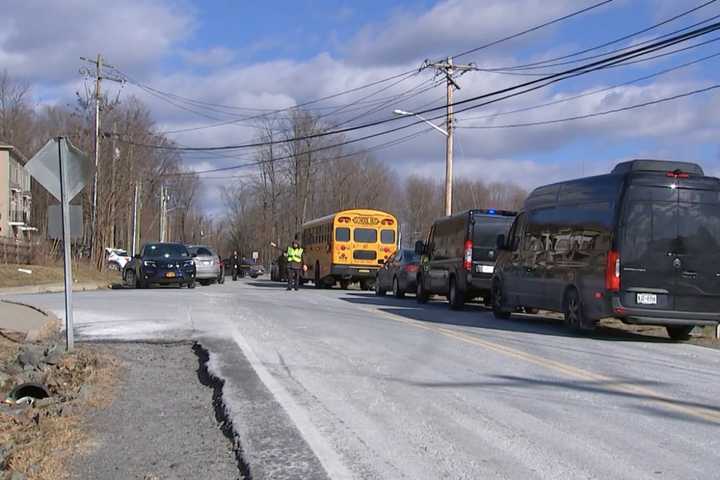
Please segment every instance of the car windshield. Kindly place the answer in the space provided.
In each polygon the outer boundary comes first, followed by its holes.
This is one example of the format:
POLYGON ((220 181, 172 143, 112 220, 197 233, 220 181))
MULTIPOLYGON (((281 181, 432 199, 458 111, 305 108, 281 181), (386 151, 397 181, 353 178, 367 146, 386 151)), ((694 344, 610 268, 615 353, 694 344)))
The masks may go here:
POLYGON ((214 256, 214 254, 209 248, 205 247, 190 247, 189 249, 190 253, 199 256, 214 256))
POLYGON ((185 246, 177 244, 152 244, 145 247, 143 254, 143 256, 151 258, 187 257, 191 256, 185 246))

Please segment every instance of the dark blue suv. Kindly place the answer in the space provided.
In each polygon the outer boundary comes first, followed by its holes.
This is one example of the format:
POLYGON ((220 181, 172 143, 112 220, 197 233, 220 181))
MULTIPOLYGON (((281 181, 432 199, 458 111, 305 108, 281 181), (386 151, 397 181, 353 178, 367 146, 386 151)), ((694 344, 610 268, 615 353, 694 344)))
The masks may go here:
POLYGON ((167 243, 153 243, 144 245, 141 253, 133 257, 126 265, 123 271, 123 279, 126 285, 136 288, 146 288, 152 284, 174 284, 195 288, 196 266, 187 248, 183 244, 167 243))

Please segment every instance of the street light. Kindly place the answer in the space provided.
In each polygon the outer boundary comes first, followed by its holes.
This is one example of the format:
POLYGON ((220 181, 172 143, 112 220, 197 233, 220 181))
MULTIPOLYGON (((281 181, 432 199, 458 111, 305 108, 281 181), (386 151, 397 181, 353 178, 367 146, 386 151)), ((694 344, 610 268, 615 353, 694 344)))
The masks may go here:
POLYGON ((438 126, 416 113, 410 112, 403 110, 397 109, 393 111, 393 114, 401 116, 413 116, 419 119, 441 133, 447 138, 446 149, 446 166, 445 189, 445 215, 450 216, 452 213, 452 159, 452 136, 449 131, 450 129, 450 123, 448 120, 448 131, 438 126))

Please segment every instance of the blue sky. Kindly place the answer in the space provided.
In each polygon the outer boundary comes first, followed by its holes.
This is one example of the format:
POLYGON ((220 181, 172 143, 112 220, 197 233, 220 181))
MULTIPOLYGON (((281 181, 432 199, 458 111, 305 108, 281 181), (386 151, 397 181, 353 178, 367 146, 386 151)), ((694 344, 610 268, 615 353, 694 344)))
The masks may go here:
MULTIPOLYGON (((129 0, 108 6, 88 0, 52 2, 10 0, 0 21, 0 68, 31 82, 39 104, 67 101, 80 84, 78 56, 102 52, 109 62, 142 83, 162 91, 207 102, 261 109, 284 108, 416 68, 427 58, 438 58, 471 48, 596 3, 588 0, 570 0, 322 1, 303 0, 254 2, 220 1, 129 0)), ((700 161, 708 172, 720 174, 718 144, 720 95, 715 92, 630 112, 574 122, 521 129, 457 130, 456 175, 513 181, 530 188, 545 182, 608 170, 615 162, 638 156, 700 161)), ((635 104, 719 83, 719 58, 600 94, 522 113, 481 119, 475 117, 546 102, 620 83, 720 51, 719 42, 654 61, 596 73, 458 116, 459 127, 545 120, 583 114, 635 104)), ((705 2, 698 0, 615 0, 609 4, 561 23, 460 59, 483 67, 508 66, 563 55, 629 34, 705 2)), ((212 116, 225 120, 239 117, 204 110, 205 116, 183 110, 128 84, 121 95, 135 95, 148 103, 161 131, 201 127, 196 131, 171 134, 181 144, 199 146, 243 143, 257 134, 247 122, 210 128, 212 116)), ((443 85, 418 92, 431 84, 432 75, 426 71, 393 85, 386 84, 311 106, 319 114, 369 95, 368 101, 414 92, 348 125, 390 117, 393 108, 412 110, 442 99, 443 85)), ((373 154, 402 174, 409 171, 438 177, 443 173, 444 139, 432 130, 406 142, 373 154)), ((459 100, 517 83, 528 78, 473 71, 460 78, 459 100)), ((715 2, 688 16, 614 46, 624 47, 720 14, 720 2, 715 2)), ((189 166, 200 169, 234 165, 252 157, 250 152, 234 158, 200 155, 186 157, 189 166)), ((212 211, 219 212, 218 189, 208 180, 204 201, 212 211)), ((330 122, 346 122, 363 110, 327 117, 330 122)), ((394 137, 383 137, 357 146, 371 147, 394 137)))

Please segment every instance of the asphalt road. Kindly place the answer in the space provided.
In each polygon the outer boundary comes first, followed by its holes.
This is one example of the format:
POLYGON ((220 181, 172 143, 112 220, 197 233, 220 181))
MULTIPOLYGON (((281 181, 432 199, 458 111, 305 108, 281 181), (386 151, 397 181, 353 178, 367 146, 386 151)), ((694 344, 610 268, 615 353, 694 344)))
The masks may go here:
MULTIPOLYGON (((367 292, 308 289, 295 293, 269 281, 246 281, 189 289, 115 290, 75 294, 77 334, 85 339, 198 339, 210 352, 210 370, 225 380, 223 397, 249 460, 253 478, 323 478, 360 478, 413 479, 464 478, 553 479, 562 478, 717 479, 720 460, 720 350, 605 329, 590 337, 570 334, 557 320, 524 316, 501 322, 480 306, 452 313, 441 300, 419 307, 413 299, 378 298, 367 292)), ((14 298, 62 313, 62 295, 35 295, 14 298)))

